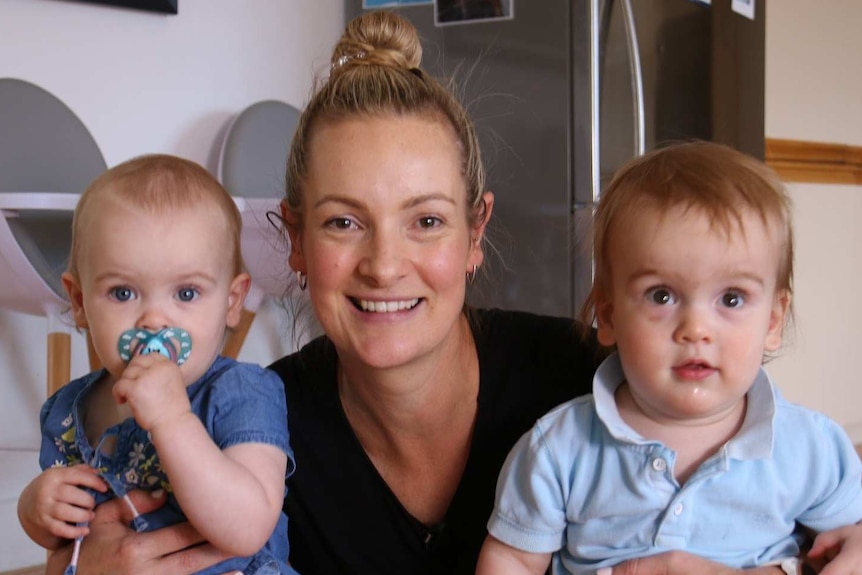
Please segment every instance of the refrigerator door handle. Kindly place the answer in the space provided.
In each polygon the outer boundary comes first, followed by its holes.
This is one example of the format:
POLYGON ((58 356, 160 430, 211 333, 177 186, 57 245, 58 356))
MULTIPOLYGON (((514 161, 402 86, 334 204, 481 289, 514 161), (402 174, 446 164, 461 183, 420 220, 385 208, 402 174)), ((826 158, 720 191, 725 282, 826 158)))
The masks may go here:
POLYGON ((631 0, 621 0, 623 20, 625 25, 630 63, 633 98, 634 116, 635 121, 633 130, 635 155, 639 156, 645 154, 645 112, 643 78, 639 49, 637 30, 631 0))
POLYGON ((591 204, 598 202, 601 191, 601 179, 600 136, 601 132, 600 119, 600 109, 601 103, 600 90, 601 86, 600 79, 601 55, 600 32, 601 9, 600 0, 589 0, 589 65, 591 133, 590 158, 591 204))

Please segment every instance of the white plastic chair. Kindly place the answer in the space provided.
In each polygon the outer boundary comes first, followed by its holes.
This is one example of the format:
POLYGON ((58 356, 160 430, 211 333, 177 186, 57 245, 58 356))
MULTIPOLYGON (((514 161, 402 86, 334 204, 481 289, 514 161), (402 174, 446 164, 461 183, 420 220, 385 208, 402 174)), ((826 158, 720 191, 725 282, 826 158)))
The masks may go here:
POLYGON ((104 159, 90 133, 74 113, 56 97, 34 84, 18 79, 0 78, 0 216, 0 307, 48 318, 47 360, 47 385, 49 395, 70 380, 71 319, 62 317, 68 307, 60 277, 65 268, 71 243, 71 224, 73 211, 79 196, 90 182, 107 168, 104 159))
POLYGON ((223 351, 224 355, 235 357, 239 352, 259 307, 266 295, 281 297, 288 293, 293 277, 287 271, 288 241, 280 236, 267 217, 267 212, 279 213, 279 203, 284 194, 286 161, 291 142, 298 123, 300 112, 295 108, 281 101, 267 100, 253 104, 238 114, 231 123, 222 143, 216 177, 234 198, 243 216, 242 252, 246 267, 252 279, 251 288, 246 300, 241 323, 230 333, 223 351))

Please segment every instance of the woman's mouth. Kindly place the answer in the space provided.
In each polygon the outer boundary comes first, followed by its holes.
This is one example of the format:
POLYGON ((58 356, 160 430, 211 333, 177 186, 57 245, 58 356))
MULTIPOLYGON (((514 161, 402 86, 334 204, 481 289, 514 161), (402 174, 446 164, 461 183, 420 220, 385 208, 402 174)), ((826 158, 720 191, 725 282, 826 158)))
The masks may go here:
POLYGON ((351 298, 351 300, 356 307, 362 311, 376 313, 391 313, 413 309, 419 303, 420 299, 416 298, 405 300, 389 300, 385 301, 375 300, 368 300, 351 298))

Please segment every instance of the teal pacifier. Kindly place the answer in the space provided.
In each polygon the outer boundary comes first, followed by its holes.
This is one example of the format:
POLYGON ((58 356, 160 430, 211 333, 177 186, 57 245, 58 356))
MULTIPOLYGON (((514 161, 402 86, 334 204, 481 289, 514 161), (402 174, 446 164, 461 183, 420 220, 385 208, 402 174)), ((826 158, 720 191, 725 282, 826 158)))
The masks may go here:
POLYGON ((118 341, 118 351, 121 359, 128 363, 134 356, 156 353, 164 356, 178 365, 182 365, 188 358, 192 349, 190 336, 187 331, 176 327, 168 327, 155 332, 144 329, 131 329, 122 333, 118 341))

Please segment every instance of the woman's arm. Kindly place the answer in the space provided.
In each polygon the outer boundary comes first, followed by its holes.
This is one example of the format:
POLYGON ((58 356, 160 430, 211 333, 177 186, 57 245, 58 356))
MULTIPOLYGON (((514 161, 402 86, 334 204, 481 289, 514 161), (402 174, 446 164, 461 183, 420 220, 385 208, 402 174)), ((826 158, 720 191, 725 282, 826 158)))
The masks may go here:
POLYGON ((825 564, 820 571, 821 575, 858 574, 862 573, 862 524, 856 524, 824 532, 816 536, 808 555, 814 564, 819 567, 825 564))
MULTIPOLYGON (((146 533, 137 533, 128 526, 132 519, 130 511, 122 500, 114 499, 98 506, 88 534, 83 541, 78 566, 78 573, 99 573, 103 575, 189 575, 227 559, 228 555, 209 545, 200 545, 206 541, 188 524, 184 523, 146 533)), ((139 513, 148 513, 162 506, 167 501, 163 493, 156 497, 147 492, 137 491, 129 493, 139 513)), ((62 575, 71 558, 72 548, 70 543, 49 556, 46 575, 62 575)))

